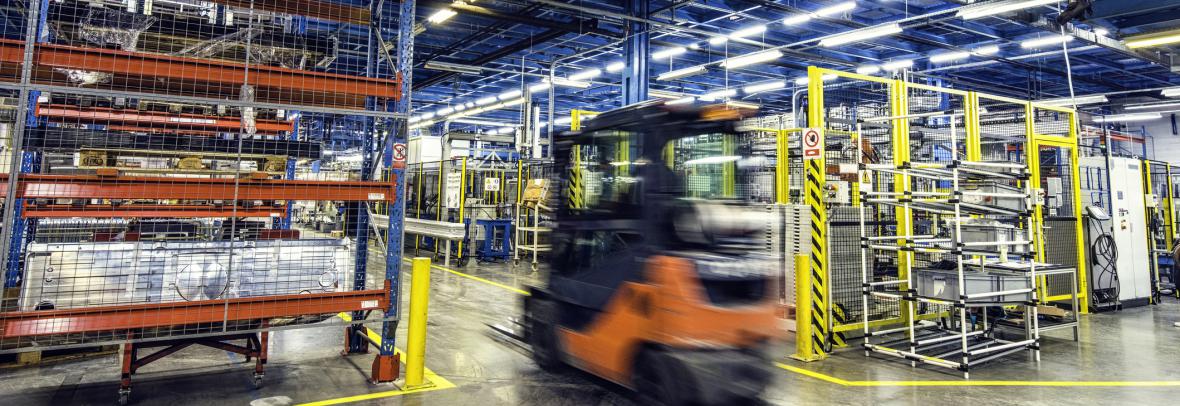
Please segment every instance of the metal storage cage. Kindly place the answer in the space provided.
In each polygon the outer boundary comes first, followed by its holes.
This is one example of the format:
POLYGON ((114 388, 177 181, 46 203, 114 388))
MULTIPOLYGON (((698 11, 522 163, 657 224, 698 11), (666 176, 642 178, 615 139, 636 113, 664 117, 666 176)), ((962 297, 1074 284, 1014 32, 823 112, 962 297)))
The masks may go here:
MULTIPOLYGON (((396 322, 399 252, 388 247, 400 246, 405 166, 384 152, 405 139, 406 89, 402 86, 412 26, 396 24, 401 16, 413 16, 412 5, 378 1, 368 8, 312 0, 292 2, 137 2, 41 0, 22 3, 20 19, 11 19, 0 41, 0 99, 16 101, 15 113, 0 117, 0 131, 5 139, 4 191, 5 293, 0 312, 0 353, 124 343, 122 401, 129 396, 131 376, 140 366, 192 344, 215 345, 256 359, 255 380, 261 383, 269 330, 346 325, 344 345, 352 353, 366 350, 364 323, 396 322), (379 214, 393 231, 385 236, 373 232, 372 222, 379 214), (157 355, 140 357, 139 348, 164 347, 157 355)), ((388 382, 395 367, 392 328, 386 324, 373 379, 388 382)))

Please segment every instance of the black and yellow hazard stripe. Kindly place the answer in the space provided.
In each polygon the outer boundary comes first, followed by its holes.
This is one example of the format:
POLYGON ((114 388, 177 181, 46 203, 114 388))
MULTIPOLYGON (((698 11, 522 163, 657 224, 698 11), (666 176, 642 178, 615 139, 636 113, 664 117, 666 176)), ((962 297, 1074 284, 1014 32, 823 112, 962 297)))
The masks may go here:
POLYGON ((805 202, 809 206, 810 218, 810 277, 811 286, 812 338, 814 343, 815 351, 822 354, 828 350, 829 324, 827 318, 828 314, 826 280, 826 210, 824 203, 825 164, 821 153, 821 158, 807 160, 805 166, 805 202))

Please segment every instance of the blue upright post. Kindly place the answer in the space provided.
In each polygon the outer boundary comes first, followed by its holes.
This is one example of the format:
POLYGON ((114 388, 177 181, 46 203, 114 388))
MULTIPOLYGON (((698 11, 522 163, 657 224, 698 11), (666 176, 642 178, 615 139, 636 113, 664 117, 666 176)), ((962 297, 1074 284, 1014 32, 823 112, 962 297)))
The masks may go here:
MULTIPOLYGON (((629 105, 647 100, 648 96, 649 74, 648 68, 649 42, 648 24, 642 22, 631 21, 627 22, 627 38, 624 51, 626 67, 623 72, 623 106, 629 105)), ((627 0, 626 5, 628 13, 632 16, 644 19, 648 18, 650 0, 627 0)))
MULTIPOLYGON (((406 192, 405 163, 391 161, 391 179, 395 184, 395 194, 394 199, 387 212, 389 220, 388 229, 385 278, 389 288, 389 298, 381 333, 382 339, 379 358, 392 359, 395 366, 398 359, 395 354, 395 334, 399 317, 400 268, 402 261, 404 211, 406 192)), ((387 135, 393 138, 394 143, 407 143, 409 128, 406 118, 409 116, 411 104, 411 78, 413 63, 413 33, 415 10, 415 0, 405 0, 400 2, 397 23, 398 32, 397 36, 396 65, 391 68, 401 80, 400 98, 394 107, 395 112, 403 115, 393 121, 393 130, 387 135)), ((386 156, 392 155, 387 152, 386 156)))

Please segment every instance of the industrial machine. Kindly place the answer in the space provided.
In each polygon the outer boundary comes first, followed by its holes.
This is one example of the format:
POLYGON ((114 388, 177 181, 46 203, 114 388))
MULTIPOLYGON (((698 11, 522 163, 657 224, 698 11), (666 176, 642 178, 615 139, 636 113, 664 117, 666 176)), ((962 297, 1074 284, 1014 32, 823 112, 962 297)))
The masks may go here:
POLYGON ((1086 174, 1083 183, 1090 193, 1083 193, 1084 204, 1089 207, 1087 232, 1091 275, 1092 306, 1096 308, 1129 307, 1149 304, 1153 292, 1152 259, 1146 222, 1148 198, 1144 196, 1143 179, 1140 161, 1134 158, 1116 157, 1082 157, 1081 166, 1086 174))
POLYGON ((530 344, 536 363, 551 371, 569 365, 624 386, 664 404, 732 404, 757 397, 769 380, 768 362, 759 350, 777 334, 775 312, 779 299, 775 259, 759 254, 768 213, 733 198, 726 179, 753 165, 741 156, 715 148, 717 138, 732 136, 741 112, 721 106, 672 106, 653 101, 602 114, 581 129, 557 138, 555 159, 562 172, 551 259, 545 286, 533 286, 524 301, 524 339, 530 344))

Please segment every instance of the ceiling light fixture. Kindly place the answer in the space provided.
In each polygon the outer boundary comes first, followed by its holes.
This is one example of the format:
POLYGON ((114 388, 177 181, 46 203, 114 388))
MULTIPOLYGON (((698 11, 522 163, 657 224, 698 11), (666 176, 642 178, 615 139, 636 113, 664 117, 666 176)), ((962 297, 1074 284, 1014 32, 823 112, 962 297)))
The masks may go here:
POLYGON ((902 60, 888 62, 881 65, 882 69, 890 71, 893 71, 912 67, 914 62, 913 60, 908 59, 902 60))
POLYGON ((478 67, 473 66, 442 62, 434 61, 429 61, 424 66, 425 69, 452 72, 464 74, 481 74, 483 70, 478 67))
POLYGON ((821 17, 826 17, 834 15, 853 10, 857 5, 855 1, 846 2, 823 8, 816 10, 814 14, 821 17))
POLYGON ((972 52, 960 51, 958 52, 949 52, 937 54, 930 57, 929 60, 932 63, 940 63, 947 62, 969 58, 972 52))
POLYGON ((672 47, 662 49, 651 54, 651 59, 660 59, 667 58, 682 54, 688 51, 683 47, 672 47))
POLYGON ((1008 0, 1010 1, 993 2, 964 7, 958 11, 957 16, 966 20, 976 19, 1034 7, 1058 3, 1060 0, 1008 0))
POLYGON ((742 89, 745 94, 754 94, 767 91, 781 89, 786 87, 786 82, 779 80, 780 81, 775 81, 755 84, 747 86, 742 89))
POLYGON ((624 69, 626 66, 624 62, 618 61, 620 62, 614 62, 606 66, 606 71, 610 73, 616 73, 624 69))
POLYGON ((824 47, 833 47, 850 43, 863 41, 875 38, 901 33, 904 30, 896 23, 860 29, 822 39, 819 44, 824 47))
POLYGON ((1072 98, 1068 97, 1042 100, 1035 102, 1042 105, 1063 107, 1067 106, 1095 104, 1106 103, 1110 100, 1104 95, 1098 95, 1076 96, 1072 98))
POLYGON ((432 24, 439 24, 457 15, 457 12, 449 8, 441 9, 428 17, 426 20, 432 24))
POLYGON ((783 56, 782 52, 777 50, 771 49, 773 50, 762 51, 731 58, 722 61, 720 65, 727 69, 734 69, 742 67, 766 62, 778 59, 783 56))
POLYGON ((725 36, 714 36, 716 37, 711 37, 708 41, 709 44, 715 46, 724 44, 728 42, 729 38, 725 36))
POLYGON ((1053 35, 1046 37, 1032 39, 1021 42, 1021 47, 1028 49, 1038 48, 1050 45, 1054 45, 1072 41, 1075 37, 1068 35, 1053 35))
POLYGON ((1095 121, 1105 122, 1121 122, 1144 121, 1148 121, 1162 118, 1161 114, 1157 112, 1151 112, 1149 113, 1136 113, 1116 115, 1098 116, 1095 117, 1095 121))
POLYGON ((1000 49, 998 45, 988 45, 973 49, 972 52, 977 55, 983 56, 992 55, 998 53, 1000 49))
POLYGON ((856 73, 863 75, 871 75, 877 73, 881 71, 880 67, 876 65, 862 65, 856 69, 856 73))
POLYGON ((522 95, 522 91, 518 89, 514 90, 507 91, 497 96, 498 100, 506 100, 519 97, 522 95))
POLYGON ((1163 108, 1180 107, 1180 103, 1157 103, 1159 104, 1138 105, 1125 107, 1126 110, 1140 110, 1158 108, 1163 108))
POLYGON ((697 98, 693 96, 688 96, 682 98, 666 102, 665 105, 679 105, 693 103, 697 98))
POLYGON ((705 72, 706 68, 703 66, 695 66, 671 71, 661 74, 657 78, 657 80, 664 81, 676 79, 696 75, 705 72))
POLYGON ((743 38, 760 34, 764 33, 767 29, 767 25, 759 25, 757 26, 749 27, 737 30, 728 35, 728 39, 734 39, 743 38))
POLYGON ((809 14, 801 14, 785 18, 782 23, 785 25, 789 26, 801 24, 811 20, 813 17, 809 14))
POLYGON ((1125 39, 1125 45, 1130 48, 1142 48, 1173 44, 1180 41, 1180 31, 1174 30, 1161 33, 1130 37, 1125 39))
POLYGON ((722 90, 717 90, 703 94, 699 98, 705 101, 711 101, 720 98, 725 98, 734 96, 738 93, 736 89, 720 89, 722 90))

